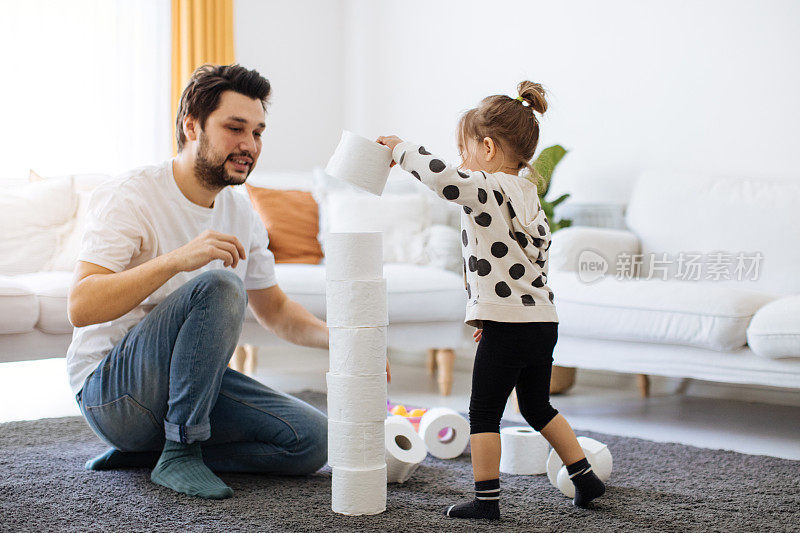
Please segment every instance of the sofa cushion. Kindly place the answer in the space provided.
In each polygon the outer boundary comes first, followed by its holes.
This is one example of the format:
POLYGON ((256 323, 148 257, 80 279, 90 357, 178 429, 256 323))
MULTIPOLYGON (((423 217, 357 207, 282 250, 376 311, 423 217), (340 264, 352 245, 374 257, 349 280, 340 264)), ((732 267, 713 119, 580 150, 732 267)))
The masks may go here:
POLYGON ((753 317, 747 330, 747 338, 748 344, 753 352, 760 356, 775 358, 794 357, 800 357, 800 295, 795 295, 778 299, 766 305, 757 311, 753 317))
POLYGON ((730 276, 714 283, 789 296, 800 293, 800 276, 795 275, 800 260, 800 247, 793 245, 791 236, 800 235, 800 218, 797 207, 800 202, 800 181, 796 179, 773 180, 658 171, 650 171, 637 180, 626 213, 627 226, 640 238, 643 272, 647 273, 653 257, 660 260, 666 253, 670 278, 677 272, 679 254, 696 254, 708 269, 723 266, 730 276), (742 271, 736 272, 742 258, 742 271))
MULTIPOLYGON (((465 315, 466 297, 462 277, 452 272, 428 266, 386 263, 384 267, 384 276, 387 281, 389 323, 413 323, 443 321, 447 322, 463 320, 465 315)), ((321 318, 326 317, 326 306, 325 291, 326 282, 324 265, 286 264, 277 264, 276 273, 280 287, 291 299, 298 302, 315 315, 321 318)))
POLYGON ((34 329, 39 317, 39 305, 36 295, 23 284, 8 276, 0 276, 0 334, 28 333, 34 329))
POLYGON ((713 282, 697 282, 674 280, 619 280, 614 277, 606 277, 594 283, 583 283, 574 272, 551 272, 547 282, 555 293, 555 303, 560 320, 560 333, 582 337, 687 345, 722 351, 734 350, 745 346, 748 323, 757 310, 776 297, 770 294, 718 285, 713 282))
POLYGON ((0 273, 8 276, 40 271, 55 254, 73 227, 71 220, 77 209, 77 196, 73 189, 72 177, 37 181, 6 189, 0 193, 0 224, 3 234, 0 244, 0 273))
POLYGON ((311 193, 306 191, 274 189, 245 185, 254 209, 258 213, 268 232, 269 240, 268 249, 273 252, 276 263, 294 263, 319 264, 323 257, 322 249, 317 239, 319 229, 318 206, 311 193))
POLYGON ((39 308, 39 317, 35 327, 46 333, 55 334, 71 333, 74 329, 68 318, 68 312, 67 297, 73 276, 73 272, 59 271, 47 271, 15 276, 14 280, 23 285, 37 297, 39 308))

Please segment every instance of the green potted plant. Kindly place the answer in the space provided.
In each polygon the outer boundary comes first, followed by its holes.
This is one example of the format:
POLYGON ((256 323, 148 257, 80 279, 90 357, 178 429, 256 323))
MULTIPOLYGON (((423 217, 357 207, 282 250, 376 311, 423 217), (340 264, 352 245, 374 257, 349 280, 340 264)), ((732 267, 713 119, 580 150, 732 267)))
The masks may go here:
POLYGON ((554 209, 571 195, 565 193, 551 202, 547 201, 545 197, 549 190, 553 173, 556 167, 566 154, 568 152, 560 145, 554 145, 542 150, 536 159, 533 164, 534 173, 527 176, 528 179, 537 185, 540 202, 549 222, 550 229, 553 234, 561 228, 569 227, 573 221, 569 219, 563 219, 556 221, 554 217, 554 209))

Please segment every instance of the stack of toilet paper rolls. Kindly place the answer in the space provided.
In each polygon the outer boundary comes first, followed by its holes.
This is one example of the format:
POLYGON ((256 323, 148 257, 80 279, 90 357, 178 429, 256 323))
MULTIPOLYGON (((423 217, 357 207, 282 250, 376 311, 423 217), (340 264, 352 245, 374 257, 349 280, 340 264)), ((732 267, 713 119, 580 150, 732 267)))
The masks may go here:
POLYGON ((386 510, 387 470, 385 456, 385 420, 387 415, 386 334, 388 322, 386 281, 383 277, 382 234, 378 232, 361 233, 329 233, 326 238, 326 287, 327 319, 330 335, 330 370, 327 375, 329 428, 328 437, 329 461, 332 471, 332 511, 348 515, 378 514, 386 510))

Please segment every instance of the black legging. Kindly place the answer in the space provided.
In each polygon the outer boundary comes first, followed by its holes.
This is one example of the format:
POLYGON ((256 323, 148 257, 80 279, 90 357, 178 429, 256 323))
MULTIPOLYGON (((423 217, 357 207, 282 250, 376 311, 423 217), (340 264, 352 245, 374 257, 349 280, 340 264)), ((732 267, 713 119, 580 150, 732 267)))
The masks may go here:
POLYGON ((470 417, 471 434, 489 432, 498 433, 500 421, 508 398, 515 385, 521 415, 538 432, 559 413, 549 403, 549 391, 554 349, 557 339, 557 322, 506 323, 484 320, 482 336, 478 346, 473 369, 471 398, 469 411, 470 417))

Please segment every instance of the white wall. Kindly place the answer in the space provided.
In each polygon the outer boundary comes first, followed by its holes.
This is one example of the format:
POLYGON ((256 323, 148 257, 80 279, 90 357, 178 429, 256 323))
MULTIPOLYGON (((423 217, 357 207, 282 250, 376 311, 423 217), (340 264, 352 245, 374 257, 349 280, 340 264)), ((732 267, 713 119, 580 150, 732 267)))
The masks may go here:
POLYGON ((267 126, 262 154, 258 163, 258 171, 309 170, 317 165, 324 165, 341 135, 343 94, 342 53, 343 10, 339 0, 306 0, 294 2, 282 1, 235 0, 234 20, 236 61, 243 65, 257 70, 270 81, 273 89, 271 103, 267 110, 267 126))
POLYGON ((526 78, 549 87, 551 107, 542 123, 541 147, 559 142, 572 151, 557 173, 553 193, 565 188, 583 200, 626 200, 631 180, 644 168, 660 166, 724 173, 800 177, 800 60, 800 3, 788 0, 766 2, 606 1, 585 0, 568 2, 496 1, 384 2, 349 0, 348 34, 366 30, 367 37, 351 42, 346 51, 351 62, 346 83, 367 83, 367 92, 348 86, 344 94, 352 98, 346 109, 357 110, 355 129, 371 134, 394 131, 455 157, 452 131, 459 113, 489 94, 503 93, 515 96, 516 83, 526 78))
POLYGON ((578 200, 626 201, 632 180, 646 167, 672 167, 721 173, 800 178, 800 98, 800 60, 800 3, 790 0, 725 2, 577 0, 571 2, 447 0, 394 2, 373 0, 309 1, 290 3, 237 0, 237 50, 239 61, 260 68, 276 84, 270 138, 262 167, 300 170, 325 162, 343 126, 370 137, 395 132, 455 159, 453 131, 458 115, 488 94, 515 94, 516 83, 524 79, 542 82, 550 91, 550 109, 542 122, 542 147, 559 142, 572 151, 557 172, 552 193, 568 190, 578 200))

